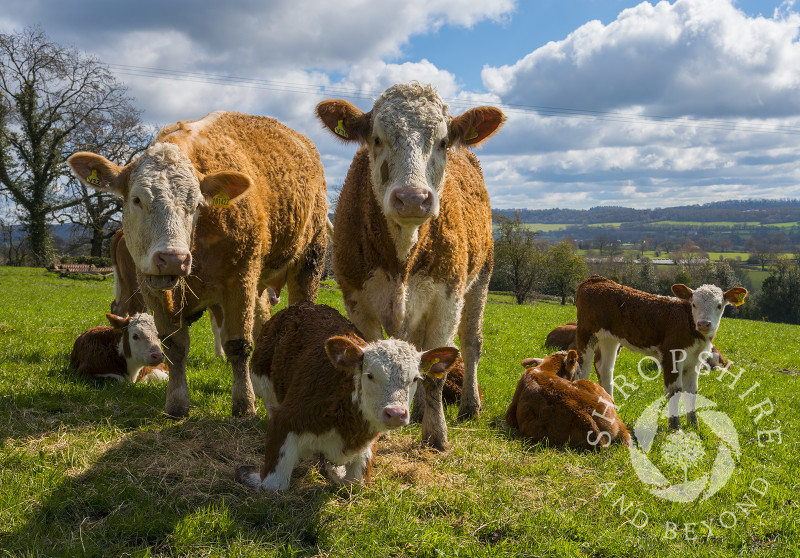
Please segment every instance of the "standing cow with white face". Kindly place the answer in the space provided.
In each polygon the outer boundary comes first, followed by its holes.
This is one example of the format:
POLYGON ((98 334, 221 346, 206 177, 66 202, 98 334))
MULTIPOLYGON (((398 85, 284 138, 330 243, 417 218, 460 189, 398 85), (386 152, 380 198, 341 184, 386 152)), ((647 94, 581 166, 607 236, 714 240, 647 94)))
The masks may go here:
MULTIPOLYGON (((473 417, 480 409, 477 380, 477 368, 482 346, 482 318, 493 262, 492 226, 489 199, 478 160, 466 147, 476 146, 496 131, 505 119, 501 111, 492 107, 479 107, 453 118, 435 88, 412 83, 392 86, 381 95, 370 112, 364 113, 347 101, 331 100, 318 104, 317 115, 339 139, 360 144, 340 194, 334 219, 333 252, 334 272, 342 289, 347 315, 370 342, 382 338, 383 333, 411 341, 420 351, 451 344, 458 332, 465 366, 463 393, 458 416, 473 417)), ((441 399, 442 379, 427 397, 418 390, 413 409, 418 420, 425 400, 422 428, 422 441, 442 450, 447 446, 447 433, 441 399)))
POLYGON ((221 334, 225 353, 233 368, 233 415, 254 414, 254 397, 247 367, 254 334, 268 317, 269 306, 256 304, 261 294, 270 286, 276 293, 286 283, 290 301, 315 300, 324 263, 327 201, 323 169, 316 149, 308 139, 271 118, 217 111, 197 121, 180 123, 163 129, 143 155, 123 168, 94 153, 77 153, 68 159, 71 169, 84 183, 99 190, 113 192, 123 198, 123 223, 128 248, 136 266, 139 284, 147 306, 152 309, 170 368, 166 413, 178 417, 187 416, 190 402, 184 366, 189 349, 189 325, 213 304, 222 307, 221 334))

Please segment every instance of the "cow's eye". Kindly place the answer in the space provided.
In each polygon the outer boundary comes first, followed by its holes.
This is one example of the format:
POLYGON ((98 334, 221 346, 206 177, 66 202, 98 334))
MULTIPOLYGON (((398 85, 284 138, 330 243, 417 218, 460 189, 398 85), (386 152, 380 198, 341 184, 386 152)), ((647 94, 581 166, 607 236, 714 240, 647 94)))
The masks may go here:
POLYGON ((139 197, 133 197, 133 201, 134 205, 139 206, 141 206, 141 201, 139 197))
POLYGON ((447 147, 447 141, 444 139, 443 138, 440 142, 439 147, 442 149, 446 149, 447 147))
POLYGON ((377 148, 378 147, 382 145, 382 143, 379 137, 376 136, 374 139, 374 144, 377 148))
POLYGON ((367 373, 366 375, 369 380, 374 380, 374 375, 371 373, 367 373))
POLYGON ((722 308, 722 304, 718 304, 717 308, 720 309, 722 308))
POLYGON ((133 340, 139 340, 139 338, 138 334, 134 334, 132 337, 133 340))

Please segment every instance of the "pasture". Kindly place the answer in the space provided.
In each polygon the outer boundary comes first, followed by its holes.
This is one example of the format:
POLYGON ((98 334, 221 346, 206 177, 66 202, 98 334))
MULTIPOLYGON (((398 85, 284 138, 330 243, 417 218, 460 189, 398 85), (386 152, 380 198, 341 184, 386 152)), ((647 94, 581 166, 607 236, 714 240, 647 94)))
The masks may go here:
MULTIPOLYGON (((192 403, 189 417, 176 422, 162 415, 166 386, 96 383, 71 377, 66 367, 75 337, 91 326, 103 324, 113 293, 112 281, 61 279, 40 269, 1 268, 0 293, 0 554, 14 556, 588 556, 797 556, 800 545, 799 459, 800 351, 799 326, 723 319, 716 343, 741 375, 736 383, 715 371, 701 378, 699 394, 713 401, 735 426, 740 450, 732 476, 714 496, 681 504, 652 495, 633 469, 628 450, 617 445, 603 451, 585 453, 527 443, 505 429, 502 420, 521 372, 521 358, 546 354, 542 343, 550 328, 574 319, 575 307, 536 302, 533 306, 514 306, 493 295, 486 307, 479 380, 485 398, 481 417, 464 423, 455 422, 456 407, 447 408, 451 450, 441 455, 420 447, 418 425, 393 433, 378 443, 372 485, 330 486, 313 463, 296 470, 290 491, 279 494, 255 493, 233 481, 235 465, 261 462, 265 417, 259 401, 257 418, 231 418, 231 367, 215 357, 208 318, 194 323, 187 372, 192 403)), ((625 397, 617 396, 620 417, 632 428, 642 412, 663 394, 662 381, 647 370, 637 372, 638 356, 623 350, 615 369, 628 380, 625 397)), ((664 466, 665 453, 655 449, 649 456, 673 484, 711 469, 719 443, 705 422, 698 431, 705 444, 705 455, 681 471, 664 466)), ((317 301, 342 309, 340 292, 327 283, 317 301)), ((669 433, 662 417, 654 445, 661 449, 669 433)))

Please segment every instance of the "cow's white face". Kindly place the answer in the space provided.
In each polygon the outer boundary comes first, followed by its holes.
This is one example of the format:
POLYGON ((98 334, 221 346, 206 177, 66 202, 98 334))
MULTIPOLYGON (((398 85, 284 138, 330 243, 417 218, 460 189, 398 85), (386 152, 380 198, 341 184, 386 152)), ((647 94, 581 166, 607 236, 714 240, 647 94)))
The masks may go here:
POLYGON ((127 194, 124 199, 122 221, 128 247, 137 267, 149 278, 153 286, 167 288, 177 281, 178 276, 187 276, 191 271, 191 254, 192 236, 200 206, 205 202, 198 177, 191 162, 174 144, 158 143, 150 147, 137 161, 130 174, 127 194))
POLYGON ((325 344, 326 353, 333 365, 354 375, 353 403, 358 404, 362 416, 377 433, 407 425, 410 417, 410 405, 418 385, 423 379, 423 374, 439 378, 454 364, 460 353, 453 347, 443 347, 420 353, 408 342, 393 338, 377 341, 363 346, 355 344, 351 338, 335 336, 328 339, 325 344))
POLYGON ((361 372, 361 382, 360 404, 362 415, 378 432, 407 425, 410 417, 410 405, 419 383, 422 379, 420 372, 420 353, 409 343, 395 339, 389 339, 376 342, 365 347, 361 372))
POLYGON ((725 307, 729 304, 739 305, 743 303, 747 292, 743 287, 736 287, 724 292, 717 286, 708 284, 704 285, 693 291, 684 285, 678 284, 672 286, 673 293, 678 297, 691 303, 694 326, 698 332, 708 339, 712 339, 718 330, 725 307))
POLYGON ((388 219, 403 227, 418 227, 428 219, 437 217, 439 213, 439 200, 444 181, 449 143, 447 107, 433 88, 410 88, 396 86, 386 91, 376 103, 372 111, 371 133, 368 140, 372 186, 375 197, 388 219))
POLYGON ((504 114, 494 107, 477 107, 451 119, 447 107, 433 87, 412 83, 394 85, 386 90, 375 103, 371 111, 364 113, 347 101, 337 100, 324 101, 317 106, 317 115, 333 134, 343 141, 358 142, 367 147, 369 153, 371 186, 376 200, 387 219, 401 260, 415 243, 418 228, 427 220, 438 217, 449 149, 477 145, 494 133, 504 121, 504 114))
POLYGON ((153 144, 135 161, 123 168, 96 154, 84 152, 74 154, 67 160, 73 173, 87 185, 98 190, 113 193, 123 198, 123 225, 127 246, 137 268, 145 275, 150 286, 156 289, 170 289, 176 285, 179 278, 190 274, 192 267, 191 249, 193 233, 201 205, 220 199, 225 203, 231 202, 247 190, 252 182, 248 176, 236 171, 222 171, 203 176, 197 172, 190 160, 174 143, 161 142, 153 144))
POLYGON ((154 317, 145 313, 140 313, 131 318, 127 328, 131 357, 136 363, 140 363, 147 366, 155 366, 164 361, 154 317))
POLYGON ((123 336, 120 340, 118 350, 125 358, 128 363, 136 367, 157 365, 163 362, 164 355, 161 350, 160 342, 154 318, 145 312, 129 317, 122 317, 112 314, 106 314, 107 318, 114 329, 121 331, 123 336))

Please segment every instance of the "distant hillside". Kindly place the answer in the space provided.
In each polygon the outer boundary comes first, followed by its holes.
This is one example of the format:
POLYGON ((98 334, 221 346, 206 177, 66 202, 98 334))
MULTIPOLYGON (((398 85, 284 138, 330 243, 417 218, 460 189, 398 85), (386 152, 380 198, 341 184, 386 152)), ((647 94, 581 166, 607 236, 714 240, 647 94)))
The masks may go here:
POLYGON ((741 200, 714 202, 707 204, 650 209, 637 209, 615 206, 600 206, 585 210, 563 209, 510 209, 498 210, 494 212, 511 217, 515 211, 519 213, 522 221, 527 223, 589 225, 604 223, 634 223, 643 224, 660 221, 721 222, 747 223, 756 222, 763 224, 795 222, 800 221, 800 199, 783 199, 781 200, 741 200))

